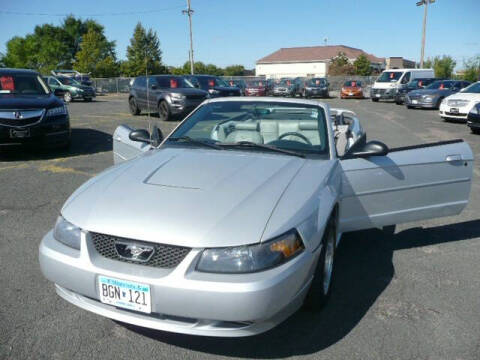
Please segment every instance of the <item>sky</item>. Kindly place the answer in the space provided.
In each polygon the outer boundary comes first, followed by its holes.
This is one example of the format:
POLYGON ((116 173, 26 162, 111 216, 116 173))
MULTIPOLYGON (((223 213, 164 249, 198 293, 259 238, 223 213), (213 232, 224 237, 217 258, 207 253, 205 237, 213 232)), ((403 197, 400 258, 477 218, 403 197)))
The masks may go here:
MULTIPOLYGON (((222 66, 240 64, 253 69, 257 60, 283 47, 310 46, 323 45, 326 37, 328 45, 345 45, 357 48, 380 57, 399 56, 416 61, 420 59, 423 7, 415 6, 416 0, 234 0, 192 0, 194 49, 195 60, 222 66)), ((23 36, 33 31, 35 25, 46 23, 60 25, 66 13, 83 19, 93 18, 104 26, 107 38, 116 41, 117 57, 123 60, 136 23, 140 21, 144 26, 157 32, 163 54, 163 62, 167 65, 179 66, 188 60, 189 43, 187 17, 180 12, 186 8, 186 0, 140 0, 136 1, 112 0, 89 0, 75 1, 53 0, 39 1, 13 0, 0 0, 0 52, 5 52, 6 42, 14 36, 23 36)), ((437 0, 429 8, 425 57, 448 54, 457 60, 457 69, 462 67, 464 59, 480 54, 480 0, 437 0)))

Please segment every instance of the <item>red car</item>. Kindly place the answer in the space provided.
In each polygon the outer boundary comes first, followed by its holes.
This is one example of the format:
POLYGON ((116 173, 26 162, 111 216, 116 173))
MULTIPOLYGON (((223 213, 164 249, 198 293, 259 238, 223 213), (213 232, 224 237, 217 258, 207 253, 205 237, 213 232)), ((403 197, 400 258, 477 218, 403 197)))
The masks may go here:
POLYGON ((364 96, 362 87, 362 83, 359 81, 352 80, 350 81, 346 81, 343 86, 341 90, 340 95, 341 99, 350 98, 364 99, 364 96))
POLYGON ((266 96, 266 91, 267 93, 266 86, 266 81, 262 80, 256 80, 254 81, 248 81, 246 85, 245 92, 245 96, 266 96))

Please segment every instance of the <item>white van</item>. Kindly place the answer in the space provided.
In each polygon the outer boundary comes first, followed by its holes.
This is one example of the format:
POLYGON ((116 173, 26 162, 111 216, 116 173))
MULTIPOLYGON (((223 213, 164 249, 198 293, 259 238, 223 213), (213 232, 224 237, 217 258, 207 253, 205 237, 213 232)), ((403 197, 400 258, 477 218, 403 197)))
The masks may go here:
POLYGON ((390 69, 382 72, 382 73, 377 79, 371 89, 371 99, 375 102, 381 99, 393 99, 398 91, 403 88, 406 87, 409 82, 415 79, 420 78, 426 79, 435 77, 433 69, 390 69))

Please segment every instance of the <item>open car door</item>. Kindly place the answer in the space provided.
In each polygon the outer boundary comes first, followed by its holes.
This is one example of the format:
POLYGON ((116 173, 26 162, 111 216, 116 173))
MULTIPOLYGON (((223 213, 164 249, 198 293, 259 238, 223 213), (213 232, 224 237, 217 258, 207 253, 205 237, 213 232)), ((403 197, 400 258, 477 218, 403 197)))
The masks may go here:
POLYGON ((342 173, 342 196, 340 206, 340 231, 345 232, 384 226, 419 220, 459 214, 468 203, 472 177, 473 155, 469 145, 462 140, 454 140, 444 142, 392 149, 386 156, 373 156, 366 158, 354 158, 341 160, 342 173))
POLYGON ((113 147, 114 163, 117 164, 135 157, 142 153, 152 149, 152 146, 148 143, 130 140, 129 136, 130 132, 134 130, 134 129, 126 125, 119 125, 115 130, 113 137, 113 147))

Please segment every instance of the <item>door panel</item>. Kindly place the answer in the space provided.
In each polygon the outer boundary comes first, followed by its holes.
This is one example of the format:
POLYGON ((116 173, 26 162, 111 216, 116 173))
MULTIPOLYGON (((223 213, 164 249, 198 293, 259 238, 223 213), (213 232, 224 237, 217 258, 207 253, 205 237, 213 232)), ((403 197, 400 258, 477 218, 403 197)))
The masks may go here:
POLYGON ((473 154, 468 144, 462 141, 457 141, 392 150, 387 156, 375 156, 365 159, 360 158, 341 160, 342 172, 342 197, 340 205, 340 229, 344 232, 383 226, 425 219, 459 214, 468 203, 471 184, 473 161, 473 154))
POLYGON ((114 163, 117 164, 135 157, 142 153, 147 151, 151 149, 150 144, 129 140, 129 134, 133 129, 126 125, 121 125, 116 128, 113 137, 113 145, 114 163))

